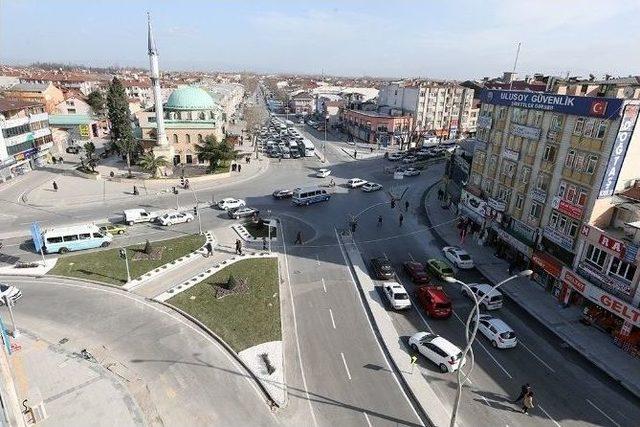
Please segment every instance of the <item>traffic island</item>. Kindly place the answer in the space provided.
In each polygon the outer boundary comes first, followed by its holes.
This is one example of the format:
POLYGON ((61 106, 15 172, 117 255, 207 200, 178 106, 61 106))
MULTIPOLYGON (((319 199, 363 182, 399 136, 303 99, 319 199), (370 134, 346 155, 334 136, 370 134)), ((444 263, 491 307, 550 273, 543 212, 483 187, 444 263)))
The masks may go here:
MULTIPOLYGON (((60 257, 54 268, 50 270, 48 274, 96 281, 118 286, 123 286, 127 281, 127 271, 125 261, 120 256, 120 248, 106 249, 87 253, 60 257)), ((151 243, 153 257, 145 253, 145 243, 125 247, 129 262, 130 276, 135 279, 159 268, 167 268, 173 263, 177 262, 202 247, 206 241, 206 237, 202 235, 188 235, 183 237, 158 241, 151 243)))
POLYGON ((169 299, 166 303, 193 318, 207 329, 232 352, 236 353, 246 368, 252 371, 274 401, 281 407, 285 401, 284 371, 283 367, 278 262, 276 257, 240 259, 169 299))

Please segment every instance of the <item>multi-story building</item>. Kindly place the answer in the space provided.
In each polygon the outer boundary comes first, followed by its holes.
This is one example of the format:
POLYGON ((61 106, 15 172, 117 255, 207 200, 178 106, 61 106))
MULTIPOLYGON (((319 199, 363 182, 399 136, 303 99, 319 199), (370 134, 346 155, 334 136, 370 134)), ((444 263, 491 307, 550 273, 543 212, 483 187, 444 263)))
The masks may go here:
POLYGON ((640 99, 640 76, 629 76, 631 77, 609 78, 602 80, 563 80, 557 79, 553 81, 553 90, 560 94, 584 96, 598 96, 629 99, 640 99))
POLYGON ((385 146, 405 139, 412 126, 413 120, 412 116, 408 115, 391 115, 375 111, 353 110, 343 110, 341 118, 342 129, 349 135, 369 143, 379 144, 385 146))
POLYGON ((315 100, 313 96, 309 93, 305 91, 301 91, 291 95, 288 104, 291 113, 306 115, 311 114, 315 111, 315 100))
POLYGON ((30 101, 5 98, 0 100, 0 182, 4 182, 16 176, 29 171, 36 167, 43 165, 52 145, 52 138, 49 126, 49 118, 42 104, 30 101))
POLYGON ((7 97, 20 99, 29 102, 42 104, 45 106, 45 110, 49 113, 55 112, 56 107, 59 103, 64 101, 64 95, 62 91, 51 83, 20 83, 9 88, 5 93, 7 97))
POLYGON ((411 84, 399 83, 390 83, 382 86, 379 91, 378 100, 379 110, 392 114, 411 114, 414 118, 415 131, 420 135, 432 134, 442 138, 454 138, 460 135, 469 135, 475 132, 473 89, 468 88, 452 82, 416 82, 411 84))

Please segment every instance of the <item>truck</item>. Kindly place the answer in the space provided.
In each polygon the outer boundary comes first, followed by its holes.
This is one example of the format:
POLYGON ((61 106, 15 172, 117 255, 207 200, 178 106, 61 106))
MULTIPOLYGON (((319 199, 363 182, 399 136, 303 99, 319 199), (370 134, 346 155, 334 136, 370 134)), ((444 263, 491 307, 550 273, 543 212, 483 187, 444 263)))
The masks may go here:
POLYGON ((124 210, 123 213, 124 222, 128 225, 133 225, 134 223, 149 222, 153 222, 158 218, 159 214, 158 212, 149 212, 144 209, 135 208, 137 209, 132 209, 124 210))

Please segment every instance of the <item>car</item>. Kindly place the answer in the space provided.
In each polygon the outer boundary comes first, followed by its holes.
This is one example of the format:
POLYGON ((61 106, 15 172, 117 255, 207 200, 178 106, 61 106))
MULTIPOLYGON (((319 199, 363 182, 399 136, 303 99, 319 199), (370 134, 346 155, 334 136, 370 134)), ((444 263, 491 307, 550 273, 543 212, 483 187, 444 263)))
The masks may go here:
POLYGON ((407 309, 411 308, 411 302, 409 296, 406 291, 404 287, 400 284, 396 282, 388 282, 383 285, 383 291, 390 305, 396 310, 407 309))
POLYGON ((453 311, 451 300, 441 286, 421 286, 416 291, 416 296, 419 304, 428 315, 429 317, 441 319, 450 317, 453 311))
POLYGON ((70 154, 77 154, 80 152, 81 148, 78 146, 73 145, 68 147, 67 147, 65 151, 70 154))
POLYGON ((123 211, 124 223, 128 225, 133 225, 134 223, 147 222, 151 222, 155 221, 158 216, 158 212, 149 212, 144 209, 138 208, 128 209, 123 211))
POLYGON ((371 267, 377 279, 386 280, 390 279, 394 277, 395 273, 392 266, 390 261, 385 257, 380 257, 371 259, 371 267))
MULTIPOLYGON (((512 348, 516 347, 518 342, 516 334, 511 327, 502 320, 487 314, 483 314, 479 316, 478 331, 490 340, 492 346, 499 349, 512 348)), ((473 328, 475 324, 475 318, 473 318, 471 322, 470 328, 473 328)))
POLYGON ((405 271, 416 285, 425 285, 429 283, 431 279, 422 263, 414 261, 406 261, 403 265, 405 271))
POLYGON ((456 246, 449 246, 441 248, 445 256, 456 268, 463 269, 471 269, 474 267, 474 263, 472 259, 468 253, 464 250, 456 246))
POLYGON ((362 186, 368 182, 359 178, 352 178, 347 181, 347 185, 351 188, 357 188, 362 186))
POLYGON ((417 162, 417 157, 413 155, 411 155, 404 157, 402 160, 402 162, 406 164, 415 162, 416 160, 417 162))
POLYGON ((175 212, 168 212, 158 217, 157 222, 164 226, 174 225, 180 223, 187 223, 193 220, 194 216, 191 213, 174 211, 175 212))
POLYGON ((254 208, 246 207, 239 207, 241 208, 229 209, 227 212, 228 216, 233 219, 238 219, 244 217, 248 217, 252 216, 257 215, 259 214, 259 210, 254 208))
POLYGON ((403 172, 404 176, 416 176, 420 175, 420 170, 411 167, 410 168, 406 168, 403 172))
POLYGON ((217 206, 219 209, 226 210, 243 207, 247 205, 245 201, 241 199, 229 198, 224 198, 217 203, 217 206))
POLYGON ((127 229, 124 225, 120 224, 99 224, 98 226, 100 231, 103 232, 109 233, 113 235, 118 234, 124 234, 127 230, 127 229))
POLYGON ((273 192, 272 195, 275 199, 280 199, 291 198, 293 194, 293 190, 284 189, 280 189, 273 192))
POLYGON ((362 186, 362 191, 367 192, 372 192, 380 190, 384 187, 378 183, 368 182, 362 186))
POLYGON ((330 169, 322 168, 316 172, 315 176, 319 178, 324 178, 330 175, 331 174, 331 170, 330 169))
POLYGON ((19 289, 14 286, 4 283, 0 283, 0 305, 5 304, 5 297, 7 297, 13 304, 22 297, 22 293, 19 289))
POLYGON ((439 259, 433 258, 426 261, 426 266, 428 270, 429 270, 443 280, 446 277, 454 277, 454 272, 450 265, 439 259))
POLYGON ((392 153, 388 155, 387 159, 390 161, 397 161, 401 160, 404 156, 404 154, 396 152, 397 153, 392 153))
POLYGON ((441 336, 428 332, 419 332, 409 337, 409 345, 413 351, 421 354, 427 359, 439 367, 440 371, 443 373, 455 372, 466 363, 466 359, 462 359, 462 351, 456 346, 441 336))
POLYGON ((503 304, 503 296, 498 290, 494 289, 488 284, 472 283, 468 285, 471 292, 463 287, 461 293, 473 300, 472 292, 478 300, 483 299, 480 303, 480 308, 487 310, 495 310, 501 308, 503 304))
POLYGON ((290 154, 291 156, 291 158, 296 159, 301 157, 301 156, 298 150, 292 150, 290 154))

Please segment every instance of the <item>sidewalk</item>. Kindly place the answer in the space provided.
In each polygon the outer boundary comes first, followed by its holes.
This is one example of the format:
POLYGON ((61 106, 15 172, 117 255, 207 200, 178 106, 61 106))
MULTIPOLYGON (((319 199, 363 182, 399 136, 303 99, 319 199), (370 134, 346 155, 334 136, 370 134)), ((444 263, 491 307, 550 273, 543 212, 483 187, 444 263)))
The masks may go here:
MULTIPOLYGON (((588 327, 580 323, 581 310, 577 307, 562 308, 555 298, 534 282, 527 278, 520 278, 512 281, 500 290, 571 347, 634 394, 640 398, 640 361, 617 347, 608 335, 592 327, 588 327)), ((451 222, 455 217, 453 209, 442 209, 437 198, 438 183, 429 189, 424 202, 429 224, 445 224, 439 227, 432 228, 433 235, 443 241, 442 245, 459 245, 459 239, 455 223, 451 222)), ((492 282, 496 283, 509 277, 507 261, 492 256, 494 251, 477 245, 473 239, 467 239, 463 247, 472 256, 479 271, 492 282)))

